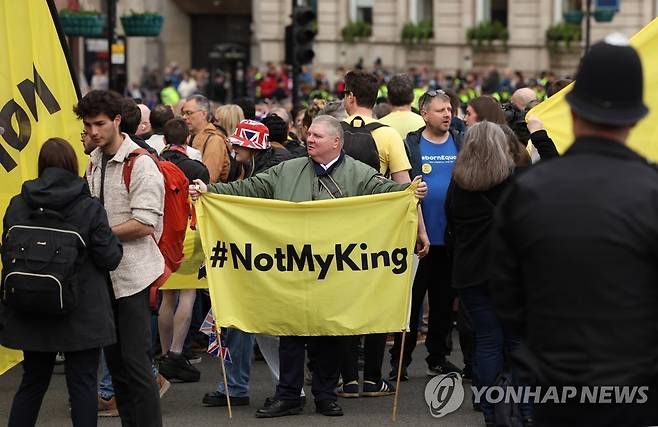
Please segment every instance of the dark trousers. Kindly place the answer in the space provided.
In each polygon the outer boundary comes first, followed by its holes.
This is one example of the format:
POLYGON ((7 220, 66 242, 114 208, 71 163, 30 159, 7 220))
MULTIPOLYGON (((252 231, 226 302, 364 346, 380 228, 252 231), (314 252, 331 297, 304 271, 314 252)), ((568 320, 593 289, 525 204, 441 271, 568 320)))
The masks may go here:
MULTIPOLYGON (((99 357, 99 348, 73 352, 65 352, 65 370, 66 380, 71 406, 71 417, 74 426, 97 426, 98 403, 97 396, 97 372, 99 357)), ((34 426, 37 420, 42 400, 49 385, 55 362, 56 353, 25 351, 23 365, 24 374, 18 390, 14 398, 8 423, 10 427, 23 427, 34 426)))
POLYGON ((115 390, 117 406, 124 427, 131 426, 162 426, 159 391, 153 375, 150 355, 151 339, 149 297, 148 288, 136 294, 118 299, 112 298, 118 343, 104 348, 105 354, 115 390))
POLYGON ((276 399, 299 401, 304 379, 305 347, 307 342, 312 346, 315 356, 315 368, 313 372, 312 391, 316 401, 327 400, 337 400, 336 390, 342 358, 336 355, 343 355, 345 337, 339 336, 306 337, 294 336, 282 336, 279 343, 280 373, 279 383, 276 389, 276 399))
MULTIPOLYGON (((363 377, 364 381, 378 382, 381 378, 381 369, 385 350, 387 334, 372 334, 364 336, 364 372, 363 377)), ((362 336, 351 336, 346 338, 346 347, 341 372, 343 378, 343 382, 346 383, 359 380, 358 369, 358 347, 362 336)))
MULTIPOLYGON (((412 353, 416 345, 419 315, 422 309, 425 292, 428 296, 429 310, 428 331, 425 344, 429 354, 426 359, 428 366, 434 366, 451 353, 452 309, 455 292, 451 285, 451 265, 444 246, 431 246, 428 255, 420 260, 418 270, 413 285, 409 332, 405 340, 403 355, 403 365, 408 367, 412 360, 412 353)), ((396 333, 394 344, 390 351, 391 357, 391 365, 397 368, 401 347, 401 333, 396 333)))
MULTIPOLYGON (((475 334, 475 367, 478 387, 491 386, 495 385, 499 374, 503 372, 505 365, 513 368, 510 363, 505 357, 518 349, 520 345, 520 338, 503 329, 502 325, 495 312, 486 284, 465 288, 459 291, 461 300, 467 311, 472 321, 475 334)), ((486 421, 494 421, 494 406, 484 399, 479 403, 486 421)), ((523 403, 519 405, 522 417, 532 417, 532 405, 528 403, 523 403)))

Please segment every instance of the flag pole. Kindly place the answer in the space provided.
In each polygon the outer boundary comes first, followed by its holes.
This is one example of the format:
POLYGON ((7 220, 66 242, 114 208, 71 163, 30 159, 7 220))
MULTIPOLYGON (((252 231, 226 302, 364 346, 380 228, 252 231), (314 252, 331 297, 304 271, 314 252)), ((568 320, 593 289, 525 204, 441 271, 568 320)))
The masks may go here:
POLYGON ((393 410, 392 416, 392 420, 394 423, 397 419, 397 413, 398 401, 400 386, 401 376, 401 372, 403 361, 403 355, 405 343, 406 333, 406 328, 402 333, 401 347, 399 356, 397 376, 393 410))
POLYGON ((221 342, 221 328, 217 328, 220 329, 216 335, 216 341, 219 347, 219 355, 223 377, 225 394, 227 401, 227 405, 228 409, 229 419, 232 419, 232 409, 230 399, 230 395, 228 386, 224 360, 223 350, 221 342))

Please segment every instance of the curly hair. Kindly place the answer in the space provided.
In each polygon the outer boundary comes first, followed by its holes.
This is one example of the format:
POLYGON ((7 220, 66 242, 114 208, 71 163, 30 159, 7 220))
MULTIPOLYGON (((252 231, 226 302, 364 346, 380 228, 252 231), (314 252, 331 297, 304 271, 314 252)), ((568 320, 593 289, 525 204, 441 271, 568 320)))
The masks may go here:
POLYGON ((101 114, 106 114, 110 119, 114 119, 117 115, 121 115, 124 99, 118 92, 102 90, 93 90, 86 94, 73 109, 74 114, 80 119, 97 116, 101 114))

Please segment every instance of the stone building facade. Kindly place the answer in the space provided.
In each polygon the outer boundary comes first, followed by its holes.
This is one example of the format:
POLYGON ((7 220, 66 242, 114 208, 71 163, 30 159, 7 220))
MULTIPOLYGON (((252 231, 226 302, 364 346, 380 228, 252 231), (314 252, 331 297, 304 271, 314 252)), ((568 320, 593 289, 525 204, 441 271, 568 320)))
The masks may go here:
MULTIPOLYGON (((293 1, 313 7, 318 13, 314 69, 325 72, 331 77, 338 67, 350 68, 361 58, 367 68, 379 57, 387 69, 404 70, 411 66, 422 66, 449 71, 482 68, 490 64, 530 72, 552 69, 561 74, 569 74, 574 72, 584 42, 575 42, 570 49, 548 50, 544 33, 551 26, 562 21, 563 11, 582 8, 586 0, 123 0, 116 2, 119 16, 130 10, 156 12, 165 16, 164 28, 158 38, 127 38, 128 83, 138 82, 144 67, 161 70, 173 61, 181 68, 222 66, 221 62, 214 61, 228 45, 244 52, 241 65, 261 66, 268 61, 281 64, 285 56, 284 27, 289 24, 293 1), (480 22, 493 19, 504 21, 510 37, 505 45, 498 42, 480 47, 468 45, 466 37, 467 30, 480 22), (401 33, 406 23, 417 23, 425 20, 431 21, 432 37, 423 43, 403 43, 401 33), (350 43, 344 41, 341 32, 348 23, 361 20, 371 22, 372 36, 350 43)), ((592 22, 592 40, 596 40, 613 31, 620 31, 630 37, 658 15, 658 0, 620 0, 620 10, 609 23, 592 22)), ((108 0, 76 0, 81 6, 104 11, 108 0)), ((55 0, 59 9, 69 6, 73 0, 55 0)), ((81 49, 83 40, 71 38, 71 43, 81 49)), ((118 20, 117 34, 123 31, 118 20)))

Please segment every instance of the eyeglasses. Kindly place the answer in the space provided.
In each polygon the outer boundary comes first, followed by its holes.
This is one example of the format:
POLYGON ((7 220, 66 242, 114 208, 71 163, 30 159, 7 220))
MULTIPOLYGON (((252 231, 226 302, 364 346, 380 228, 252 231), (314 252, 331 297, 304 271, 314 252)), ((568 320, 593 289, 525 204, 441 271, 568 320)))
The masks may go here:
POLYGON ((184 117, 189 117, 196 113, 201 111, 202 110, 198 110, 194 111, 182 111, 181 114, 184 117))
POLYGON ((339 99, 343 99, 353 91, 349 90, 343 90, 339 95, 339 99))

